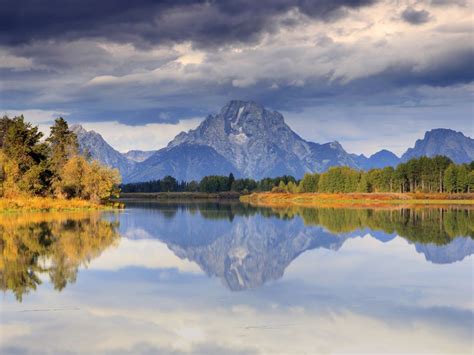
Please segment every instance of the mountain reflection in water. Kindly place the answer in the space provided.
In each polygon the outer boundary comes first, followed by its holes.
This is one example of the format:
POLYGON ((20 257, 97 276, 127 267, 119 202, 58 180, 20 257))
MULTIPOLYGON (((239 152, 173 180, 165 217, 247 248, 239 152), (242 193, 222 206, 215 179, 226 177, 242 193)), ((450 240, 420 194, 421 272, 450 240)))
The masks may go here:
POLYGON ((55 289, 60 291, 69 283, 75 282, 79 268, 87 265, 107 248, 118 244, 121 235, 131 240, 143 238, 162 241, 178 257, 196 263, 207 275, 220 278, 227 288, 234 291, 256 288, 267 282, 281 278, 289 265, 301 254, 308 250, 322 248, 338 251, 347 240, 369 235, 382 242, 387 242, 398 236, 405 238, 418 253, 422 253, 427 261, 437 264, 446 264, 462 260, 474 252, 474 211, 467 208, 430 208, 374 210, 368 209, 336 209, 332 208, 314 209, 297 207, 277 209, 258 208, 238 203, 179 203, 130 203, 126 211, 121 213, 34 213, 0 216, 0 285, 3 291, 11 291, 20 302, 24 294, 36 289, 41 282, 41 275, 47 275, 55 289))
POLYGON ((424 254, 427 261, 439 264, 451 263, 463 259, 474 252, 474 211, 466 208, 430 208, 377 210, 365 209, 337 209, 333 208, 313 209, 297 207, 280 209, 258 208, 238 203, 210 203, 154 203, 130 204, 131 208, 141 210, 121 217, 121 231, 132 238, 138 225, 141 237, 156 238, 163 242, 179 257, 197 263, 206 274, 220 278, 229 289, 235 291, 256 288, 269 281, 281 278, 288 265, 305 251, 318 248, 324 248, 337 251, 348 239, 369 235, 383 242, 389 241, 398 235, 412 243, 417 252, 424 254))

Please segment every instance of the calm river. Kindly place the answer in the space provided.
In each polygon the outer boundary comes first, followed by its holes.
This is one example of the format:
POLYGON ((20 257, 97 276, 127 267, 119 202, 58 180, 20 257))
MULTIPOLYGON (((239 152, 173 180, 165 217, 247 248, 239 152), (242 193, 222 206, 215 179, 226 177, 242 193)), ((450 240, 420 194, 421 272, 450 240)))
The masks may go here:
POLYGON ((381 210, 351 209, 257 208, 237 203, 130 203, 122 212, 0 214, 0 284, 3 292, 0 307, 0 354, 63 354, 67 353, 120 354, 255 354, 396 353, 473 353, 473 289, 474 209, 452 207, 381 210))

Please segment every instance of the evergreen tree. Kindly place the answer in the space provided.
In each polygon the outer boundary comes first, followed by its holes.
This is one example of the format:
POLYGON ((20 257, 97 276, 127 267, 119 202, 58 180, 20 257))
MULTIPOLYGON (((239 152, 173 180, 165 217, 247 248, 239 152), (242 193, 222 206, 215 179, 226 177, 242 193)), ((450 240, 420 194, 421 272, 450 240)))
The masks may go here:
POLYGON ((457 166, 456 183, 456 192, 461 193, 467 192, 469 183, 469 172, 466 166, 464 165, 459 165, 461 166, 457 166))
POLYGON ((319 175, 320 174, 314 173, 315 174, 307 173, 306 173, 303 178, 300 182, 299 187, 299 192, 306 192, 310 193, 313 192, 313 193, 318 191, 319 175))
POLYGON ((367 193, 371 191, 371 189, 367 173, 362 173, 359 180, 357 188, 357 192, 367 193))
POLYGON ((163 179, 160 184, 161 188, 161 191, 168 192, 175 192, 177 189, 177 180, 171 176, 170 177, 169 175, 164 178, 163 179))
POLYGON ((42 133, 38 131, 38 127, 34 127, 29 123, 25 123, 23 115, 12 119, 2 118, 2 126, 7 128, 3 136, 3 144, 2 149, 4 156, 4 162, 2 167, 4 180, 8 180, 6 184, 4 183, 2 189, 4 194, 13 194, 24 193, 44 195, 48 193, 49 185, 51 175, 47 158, 49 148, 47 144, 41 143, 42 133))
POLYGON ((61 116, 55 120, 54 125, 50 129, 50 134, 47 140, 51 148, 51 155, 50 160, 54 172, 59 174, 60 171, 68 160, 79 153, 79 147, 77 137, 73 132, 69 130, 68 124, 61 116))
POLYGON ((452 164, 445 170, 443 182, 444 188, 446 192, 452 193, 456 192, 457 184, 457 170, 456 165, 452 164))
POLYGON ((235 180, 235 178, 233 174, 234 173, 230 173, 228 179, 228 186, 227 191, 230 191, 232 188, 232 186, 235 180))
POLYGON ((467 192, 469 193, 473 193, 474 191, 474 170, 469 171, 468 180, 467 192))

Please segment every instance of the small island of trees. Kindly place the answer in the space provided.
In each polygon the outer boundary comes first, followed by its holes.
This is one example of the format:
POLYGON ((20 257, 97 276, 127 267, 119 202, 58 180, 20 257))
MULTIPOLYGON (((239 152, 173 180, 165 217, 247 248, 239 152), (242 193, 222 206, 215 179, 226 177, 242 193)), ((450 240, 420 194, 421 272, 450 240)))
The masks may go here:
POLYGON ((80 201, 86 201, 96 205, 108 201, 111 197, 118 196, 121 178, 118 170, 108 168, 96 161, 92 161, 80 154, 76 135, 70 130, 66 121, 62 118, 56 119, 47 138, 43 140, 43 133, 35 126, 25 121, 23 116, 10 118, 5 116, 0 119, 0 199, 0 207, 7 208, 14 208, 19 206, 32 207, 34 201, 54 200, 52 208, 64 206, 72 208, 76 206, 89 206, 84 203, 76 203, 80 201))

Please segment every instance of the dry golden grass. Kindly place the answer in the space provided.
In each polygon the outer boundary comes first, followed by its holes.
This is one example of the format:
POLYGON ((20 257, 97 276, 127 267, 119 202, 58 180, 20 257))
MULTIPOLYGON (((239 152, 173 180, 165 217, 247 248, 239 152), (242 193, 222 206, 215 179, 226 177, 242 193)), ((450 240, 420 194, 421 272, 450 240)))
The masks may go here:
POLYGON ((0 199, 0 212, 19 211, 17 210, 28 211, 57 211, 80 210, 94 210, 114 208, 120 207, 120 204, 108 205, 103 205, 84 200, 76 199, 67 200, 65 199, 56 199, 44 197, 15 197, 17 198, 0 199))
POLYGON ((398 207, 418 205, 442 206, 447 205, 474 205, 474 194, 437 194, 415 193, 340 193, 336 194, 322 193, 279 193, 266 192, 262 193, 255 193, 241 197, 241 201, 250 203, 256 205, 274 207, 294 206, 317 207, 361 207, 366 208, 385 207, 398 207))

